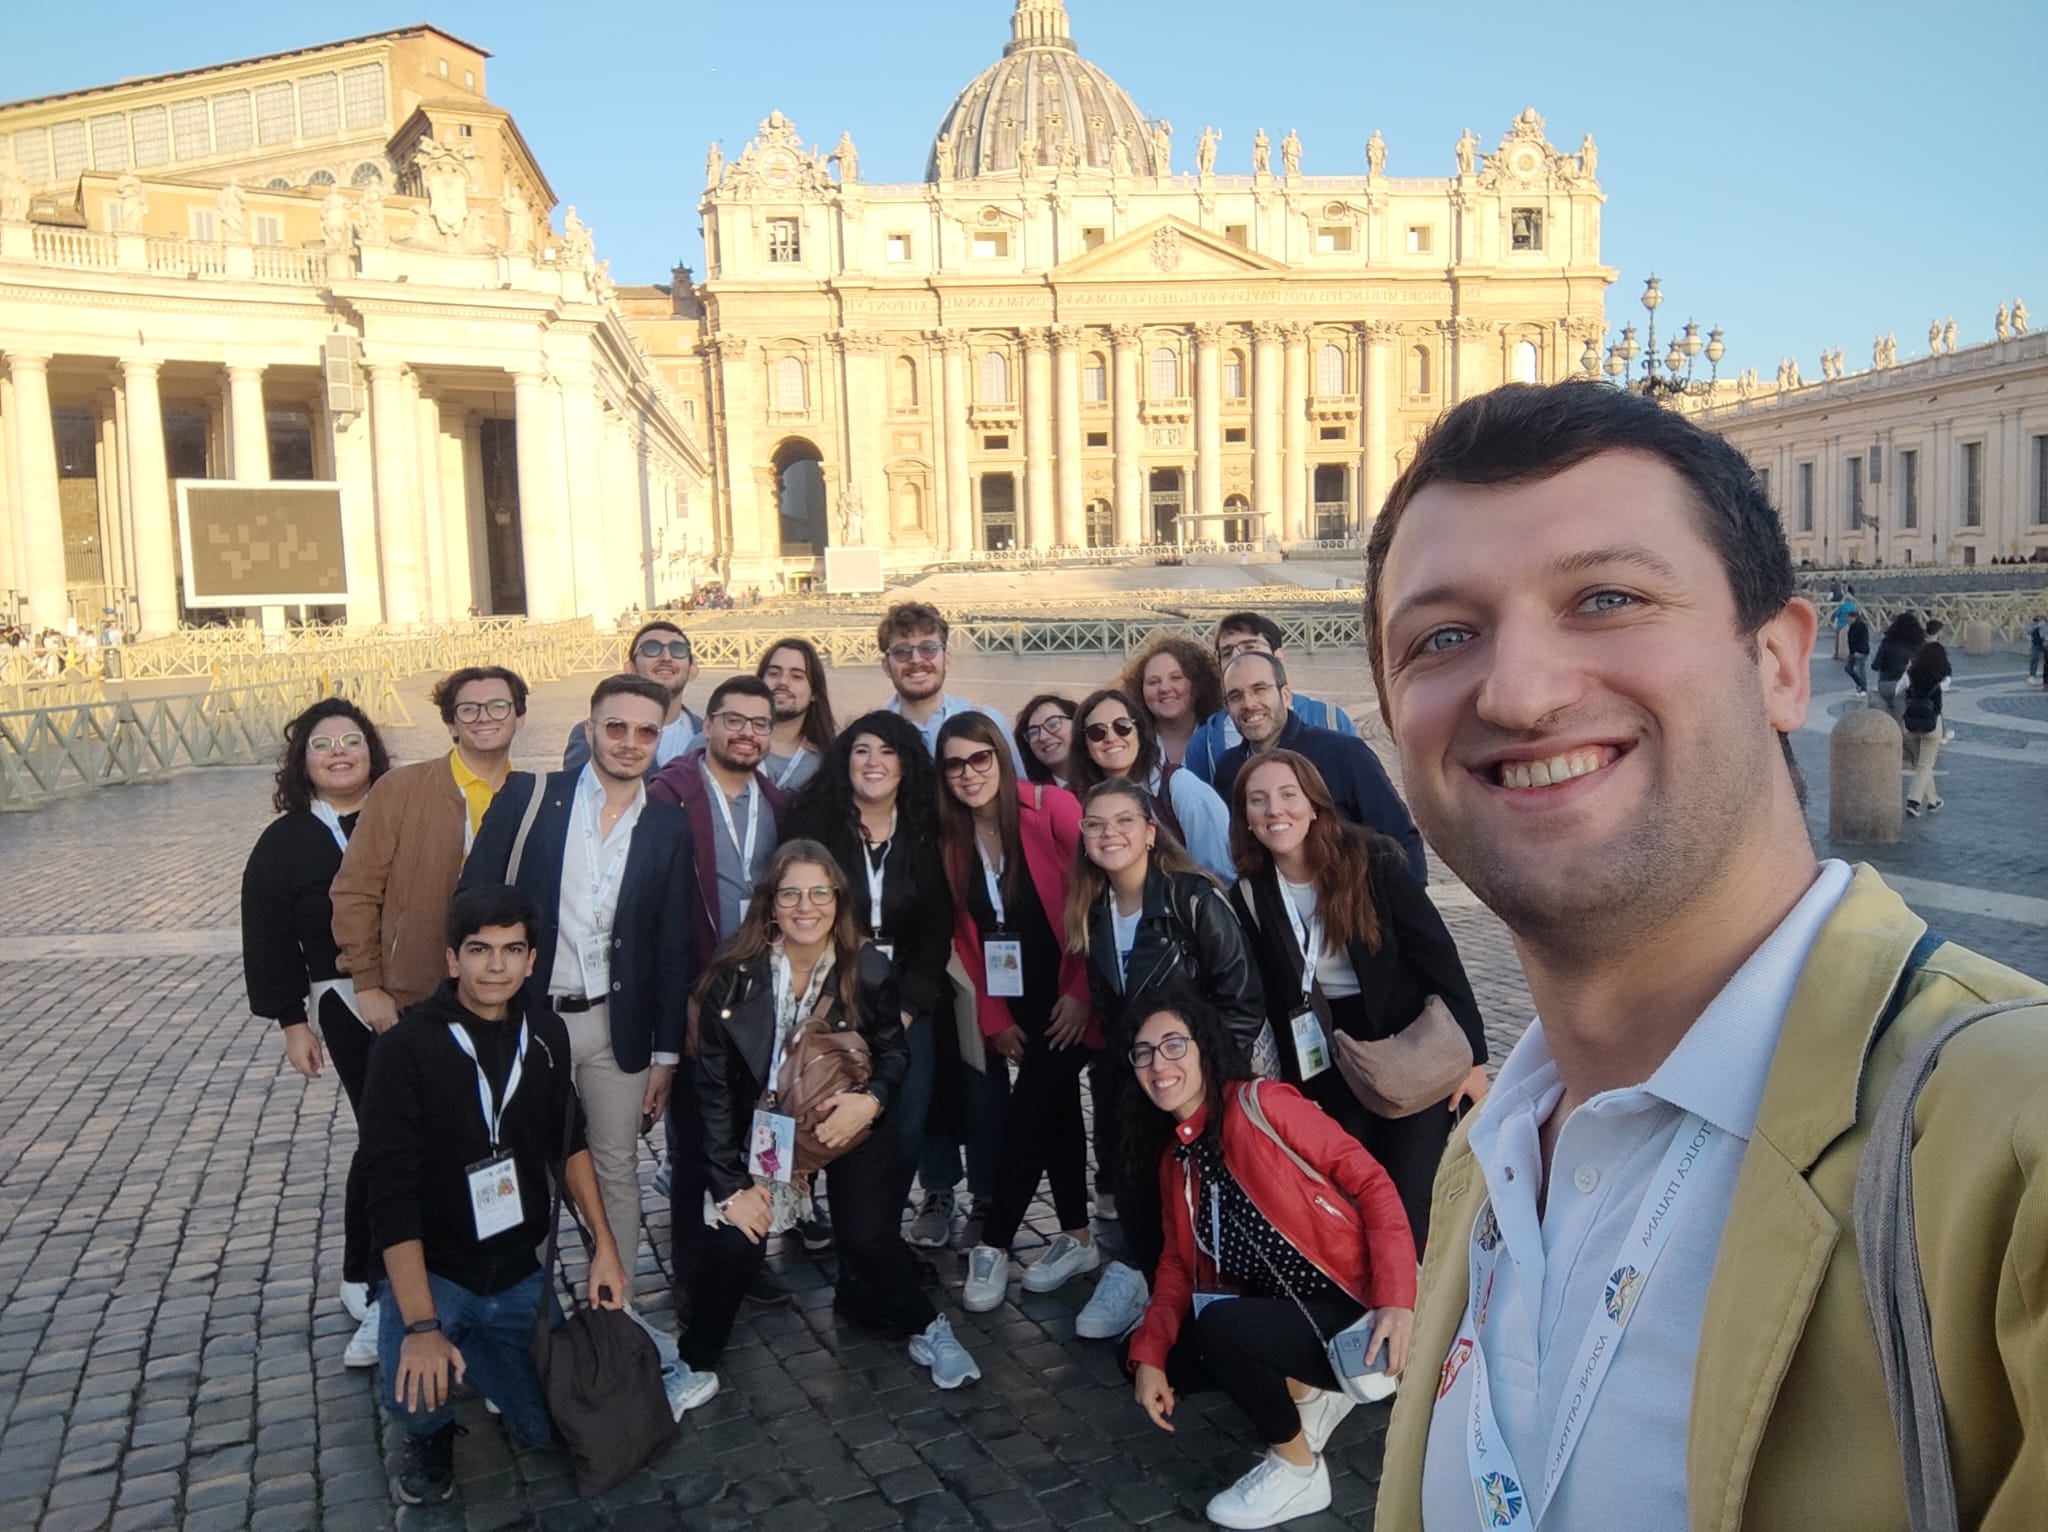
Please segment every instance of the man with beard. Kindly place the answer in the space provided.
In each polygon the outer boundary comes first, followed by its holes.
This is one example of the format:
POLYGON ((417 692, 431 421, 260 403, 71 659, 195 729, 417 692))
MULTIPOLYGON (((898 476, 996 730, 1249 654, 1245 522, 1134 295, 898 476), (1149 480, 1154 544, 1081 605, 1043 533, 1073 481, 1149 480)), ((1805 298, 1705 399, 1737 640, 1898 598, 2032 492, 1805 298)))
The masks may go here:
POLYGON ((1228 803, 1237 773, 1258 755, 1274 748, 1291 749, 1311 760, 1323 777, 1340 816, 1390 837, 1401 846, 1418 881, 1427 881, 1427 867, 1421 836, 1373 750, 1362 738, 1309 724, 1297 709, 1283 659, 1269 652, 1254 649, 1238 655, 1226 667, 1223 678, 1225 707, 1242 738, 1217 760, 1214 789, 1228 803))
MULTIPOLYGON (((642 625, 628 643, 622 673, 646 678, 661 685, 668 695, 661 737, 646 770, 650 774, 687 752, 702 736, 702 723, 682 704, 683 693, 699 672, 689 638, 672 621, 656 619, 642 625)), ((579 771, 592 757, 587 721, 579 720, 571 729, 564 752, 563 771, 579 771)))
MULTIPOLYGON (((1460 404, 1438 423, 1392 490, 1368 546, 1366 622, 1371 661, 1414 811, 1433 847, 1510 929, 1539 1012, 1439 1169, 1414 1345, 1424 1385, 1402 1389, 1389 1432, 1376 1524, 1388 1532, 1461 1532, 1483 1526, 1905 1529, 1912 1520, 1887 1383, 1904 1383, 1881 1359, 1857 1247, 1898 1200, 1859 1209, 1856 1183, 1877 1110, 1903 1061, 1944 1025, 1992 1001, 2018 1002, 1954 1036, 1906 1125, 1920 1197, 1901 1255, 1925 1278, 1925 1309, 1883 1327, 1939 1372, 1942 1398, 1920 1400, 1919 1429, 1950 1441, 1960 1524, 2006 1532, 2037 1525, 2048 1490, 2048 1305, 2048 987, 1935 936, 1872 869, 1815 860, 1788 737, 1806 719, 1817 612, 1797 596, 1783 530, 1752 469, 1732 446, 1645 398, 1593 384, 1512 385, 1460 404)), ((1875 1296, 1890 1305, 1902 1266, 1885 1257, 1875 1296)))
MULTIPOLYGON (((886 705, 916 725, 928 750, 935 749, 938 732, 947 719, 963 712, 977 711, 991 718, 1008 737, 1012 726, 999 710, 948 694, 945 687, 949 664, 949 623, 936 607, 920 602, 903 602, 889 608, 879 623, 877 636, 883 668, 896 693, 886 705)), ((1023 771, 1022 757, 1017 758, 1018 771, 1023 771)))
POLYGON ((835 741, 837 730, 820 656, 808 639, 788 637, 777 640, 762 654, 755 673, 770 689, 774 712, 774 725, 763 767, 778 787, 793 795, 815 774, 823 754, 835 741))

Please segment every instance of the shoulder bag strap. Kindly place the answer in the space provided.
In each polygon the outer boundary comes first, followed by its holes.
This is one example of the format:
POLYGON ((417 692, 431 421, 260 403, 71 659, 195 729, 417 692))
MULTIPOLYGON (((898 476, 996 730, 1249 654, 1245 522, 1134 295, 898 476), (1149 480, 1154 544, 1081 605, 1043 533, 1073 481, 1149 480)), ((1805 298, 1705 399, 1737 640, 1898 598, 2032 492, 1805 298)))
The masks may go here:
POLYGON ((512 845, 505 878, 506 884, 516 884, 527 840, 538 813, 545 792, 546 776, 533 773, 533 787, 512 845))
POLYGON ((1274 1143, 1290 1160, 1303 1175, 1318 1185, 1327 1186, 1329 1181, 1296 1151, 1275 1129, 1266 1115, 1259 1099, 1259 1088, 1263 1081, 1253 1080, 1242 1084, 1238 1098, 1241 1109, 1255 1128, 1274 1143))
MULTIPOLYGON (((543 1283, 535 1320, 535 1330, 545 1328, 547 1319, 549 1291, 555 1279, 559 1224, 565 1198, 566 1164, 572 1141, 577 1099, 572 1085, 568 1093, 567 1108, 564 1112, 560 1154, 549 1166, 551 1193, 546 1242, 542 1262, 543 1283)), ((574 1285, 569 1283, 571 1307, 575 1305, 574 1285)))

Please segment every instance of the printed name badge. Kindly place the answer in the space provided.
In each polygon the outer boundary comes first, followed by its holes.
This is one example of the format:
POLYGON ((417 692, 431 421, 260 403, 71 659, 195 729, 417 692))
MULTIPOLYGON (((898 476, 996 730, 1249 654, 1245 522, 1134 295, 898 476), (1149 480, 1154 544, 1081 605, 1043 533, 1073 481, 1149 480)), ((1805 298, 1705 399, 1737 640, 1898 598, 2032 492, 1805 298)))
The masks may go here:
POLYGON ((583 976, 586 996, 594 999, 604 997, 608 991, 608 958, 609 944, 603 937, 591 936, 578 941, 578 956, 583 976))
POLYGON ((516 1164, 510 1155, 502 1155, 472 1164, 466 1171, 478 1239, 487 1239, 521 1226, 524 1214, 516 1164))
POLYGON ((1199 1318, 1207 1306, 1215 1302, 1233 1299, 1239 1294, 1223 1291, 1198 1291, 1193 1294, 1193 1312, 1195 1317, 1199 1318))
POLYGON ((748 1160, 748 1173, 761 1180, 784 1184, 791 1183, 794 1171, 796 1122, 793 1116, 757 1109, 753 1113, 748 1160))
POLYGON ((984 941, 987 995, 1006 999, 1024 995, 1021 940, 1006 938, 991 938, 984 941))
POLYGON ((1315 1077, 1331 1066, 1328 1041, 1320 1019, 1312 1009, 1304 1008, 1291 1017, 1290 1024, 1299 1073, 1304 1081, 1315 1077))

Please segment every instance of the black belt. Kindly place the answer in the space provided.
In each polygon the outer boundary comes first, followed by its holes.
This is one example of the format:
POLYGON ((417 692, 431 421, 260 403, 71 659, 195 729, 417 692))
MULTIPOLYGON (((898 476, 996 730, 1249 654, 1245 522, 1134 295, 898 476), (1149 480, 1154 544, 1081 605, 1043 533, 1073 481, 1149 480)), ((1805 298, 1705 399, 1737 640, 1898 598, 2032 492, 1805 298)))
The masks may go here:
POLYGON ((571 996, 553 996, 550 1000, 552 1007, 560 1014, 573 1014, 586 1012, 606 1002, 607 996, 600 995, 595 997, 571 996))

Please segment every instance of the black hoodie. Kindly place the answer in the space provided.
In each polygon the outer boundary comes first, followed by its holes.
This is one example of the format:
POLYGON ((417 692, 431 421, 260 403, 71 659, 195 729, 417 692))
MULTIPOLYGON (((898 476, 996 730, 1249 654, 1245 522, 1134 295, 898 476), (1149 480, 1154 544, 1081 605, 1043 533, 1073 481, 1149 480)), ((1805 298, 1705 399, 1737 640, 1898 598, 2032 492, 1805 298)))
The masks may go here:
POLYGON ((428 1271, 479 1294, 495 1294, 516 1285, 538 1269, 537 1249, 544 1240, 550 1200, 549 1166, 561 1152, 565 1112, 576 1112, 569 1152, 585 1148, 584 1125, 572 1082, 569 1038, 561 1018, 543 1008, 526 1016, 530 1035, 519 1087, 503 1111, 501 1150, 511 1154, 517 1166, 524 1217, 522 1225, 481 1241, 476 1236, 466 1169, 494 1156, 478 1091, 477 1067, 449 1033, 455 1025, 467 1028, 496 1102, 500 1101, 516 1052, 522 1009, 516 996, 504 1021, 484 1021, 462 1006, 453 978, 411 1008, 372 1048, 360 1119, 362 1169, 375 1251, 421 1240, 428 1271))

